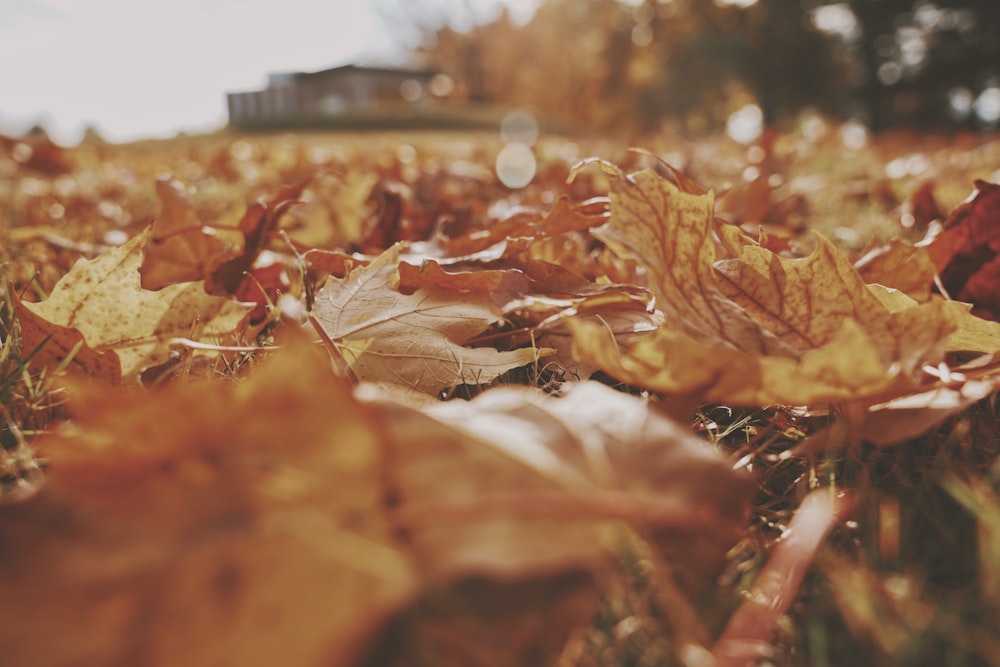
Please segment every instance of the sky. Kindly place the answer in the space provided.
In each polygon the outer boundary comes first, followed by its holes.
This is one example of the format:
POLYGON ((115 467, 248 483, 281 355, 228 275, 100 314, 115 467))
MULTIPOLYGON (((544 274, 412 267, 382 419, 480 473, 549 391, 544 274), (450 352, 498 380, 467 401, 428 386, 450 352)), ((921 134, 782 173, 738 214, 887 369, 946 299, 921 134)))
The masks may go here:
MULTIPOLYGON (((166 2, 127 0, 0 0, 0 133, 19 135, 35 124, 41 124, 57 142, 75 144, 89 125, 112 142, 173 135, 179 131, 209 131, 226 124, 224 92, 263 87, 268 71, 311 71, 352 62, 394 62, 402 56, 390 25, 394 8, 407 3, 390 0, 173 0, 166 2)), ((516 17, 527 18, 538 0, 463 0, 478 6, 508 4, 516 17)), ((446 6, 455 0, 421 0, 426 5, 446 6)))

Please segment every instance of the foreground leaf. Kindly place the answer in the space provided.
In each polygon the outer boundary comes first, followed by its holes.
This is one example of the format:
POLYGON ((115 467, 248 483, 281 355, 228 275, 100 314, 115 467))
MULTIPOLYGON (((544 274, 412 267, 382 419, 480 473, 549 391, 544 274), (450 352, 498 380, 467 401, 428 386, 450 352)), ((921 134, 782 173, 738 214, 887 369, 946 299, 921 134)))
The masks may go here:
POLYGON ((346 361, 358 380, 395 382, 432 395, 457 384, 480 384, 489 382, 508 370, 535 362, 543 351, 529 348, 505 351, 488 348, 467 348, 462 345, 501 319, 498 308, 486 294, 453 292, 435 288, 421 288, 409 296, 398 292, 398 249, 398 245, 380 255, 370 265, 356 269, 343 279, 330 277, 315 298, 311 319, 319 332, 346 361))
MULTIPOLYGON (((50 465, 48 485, 32 500, 0 510, 0 627, 4 627, 4 662, 25 667, 71 664, 164 666, 186 664, 386 665, 398 647, 431 646, 439 656, 490 656, 482 665, 523 664, 533 656, 558 656, 570 632, 589 620, 600 602, 594 579, 609 567, 631 525, 660 545, 689 591, 705 586, 741 530, 755 485, 702 441, 650 411, 643 401, 592 383, 579 387, 565 400, 525 390, 492 390, 474 401, 439 404, 428 413, 381 398, 358 402, 316 348, 300 342, 264 361, 244 383, 192 382, 150 392, 71 382, 72 425, 38 442, 50 465), (491 620, 468 629, 469 619, 491 620)), ((396 664, 414 664, 405 647, 396 664)))
POLYGON ((143 370, 163 363, 168 359, 172 338, 183 338, 213 345, 224 345, 236 342, 244 330, 248 307, 228 299, 206 295, 201 282, 179 283, 154 292, 141 289, 139 269, 142 263, 143 247, 150 233, 147 229, 122 246, 111 250, 92 260, 79 260, 55 286, 49 298, 39 303, 15 302, 22 333, 23 348, 26 352, 39 348, 31 362, 41 365, 58 366, 74 351, 72 366, 112 382, 137 380, 143 370))
POLYGON ((644 401, 594 382, 576 384, 565 398, 553 398, 529 388, 495 388, 470 401, 451 401, 426 408, 422 413, 382 404, 388 430, 396 435, 393 458, 401 463, 393 480, 400 501, 399 518, 414 537, 414 547, 429 555, 426 568, 469 568, 507 578, 528 564, 548 569, 600 555, 596 547, 616 547, 614 521, 623 521, 655 538, 670 557, 672 567, 693 590, 707 584, 725 561, 724 554, 741 533, 754 485, 750 476, 737 472, 703 441, 690 435, 683 427, 651 411, 644 401), (456 480, 450 484, 439 484, 440 479, 456 480))
POLYGON ((4 664, 34 667, 57 665, 127 665, 292 664, 306 666, 350 665, 363 652, 373 628, 414 593, 417 576, 407 559, 393 547, 392 528, 380 508, 378 441, 371 411, 353 401, 348 387, 327 371, 322 356, 298 353, 262 365, 245 384, 201 383, 174 386, 156 393, 81 385, 71 390, 74 427, 38 443, 51 465, 47 485, 34 500, 0 510, 0 623, 4 638, 4 664))

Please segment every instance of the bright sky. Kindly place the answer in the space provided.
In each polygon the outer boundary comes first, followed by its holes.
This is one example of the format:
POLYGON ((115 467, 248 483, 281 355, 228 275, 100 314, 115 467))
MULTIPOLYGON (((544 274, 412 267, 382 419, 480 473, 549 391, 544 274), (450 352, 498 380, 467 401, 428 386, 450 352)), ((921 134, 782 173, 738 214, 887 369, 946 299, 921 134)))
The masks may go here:
MULTIPOLYGON (((40 121, 57 141, 75 144, 88 124, 112 141, 171 135, 180 130, 212 130, 226 123, 224 92, 262 87, 269 71, 322 69, 368 57, 385 59, 394 55, 394 47, 375 5, 391 6, 386 0, 171 0, 165 3, 128 0, 1 0, 0 5, 0 133, 19 134, 40 121)), ((479 4, 509 4, 517 17, 526 17, 538 0, 473 0, 479 4)))

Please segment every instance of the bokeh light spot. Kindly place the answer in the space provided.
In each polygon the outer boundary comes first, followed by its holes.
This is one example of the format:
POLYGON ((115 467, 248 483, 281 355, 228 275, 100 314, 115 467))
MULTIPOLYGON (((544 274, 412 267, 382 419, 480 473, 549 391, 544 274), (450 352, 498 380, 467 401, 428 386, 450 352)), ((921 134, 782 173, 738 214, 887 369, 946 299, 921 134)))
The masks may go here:
POLYGON ((528 146, 533 145, 539 136, 539 129, 537 121, 531 113, 523 110, 518 110, 508 113, 501 122, 500 131, 502 141, 506 143, 516 142, 528 146))
POLYGON ((757 104, 748 104, 734 112, 729 117, 726 124, 726 132, 728 136, 739 143, 748 144, 758 139, 762 135, 764 119, 762 109, 757 104))
POLYGON ((535 175, 537 166, 534 154, 530 147, 521 143, 509 143, 502 148, 496 159, 496 171, 498 179, 507 187, 513 189, 522 188, 532 181, 535 175))

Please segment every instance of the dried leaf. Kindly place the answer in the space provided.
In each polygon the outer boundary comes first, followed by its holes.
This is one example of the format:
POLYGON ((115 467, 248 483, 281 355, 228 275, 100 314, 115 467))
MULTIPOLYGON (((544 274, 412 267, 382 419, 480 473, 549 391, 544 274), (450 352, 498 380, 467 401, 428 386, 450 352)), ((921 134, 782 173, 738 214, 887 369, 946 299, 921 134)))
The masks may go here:
POLYGON ((927 248, 931 258, 940 272, 941 282, 947 294, 952 298, 973 304, 973 312, 982 317, 995 320, 1000 319, 1000 228, 996 221, 1000 218, 1000 186, 977 179, 975 195, 950 214, 944 224, 943 230, 927 248))
POLYGON ((147 229, 122 246, 111 250, 93 260, 79 260, 56 285, 48 299, 38 303, 16 302, 24 350, 29 351, 42 346, 31 362, 41 365, 58 366, 79 343, 83 345, 70 365, 112 382, 137 380, 142 370, 163 363, 169 356, 171 339, 181 337, 211 344, 234 343, 244 330, 248 307, 232 300, 206 295, 201 282, 180 283, 155 292, 141 289, 139 271, 144 246, 151 232, 147 229))
POLYGON ((589 228, 602 223, 603 217, 586 215, 578 211, 567 197, 561 197, 544 216, 534 211, 521 211, 491 225, 485 229, 474 231, 444 243, 445 250, 448 255, 466 255, 473 254, 512 237, 546 237, 589 228))
POLYGON ((373 188, 379 180, 378 174, 360 169, 350 169, 341 176, 327 174, 316 176, 303 195, 303 204, 293 209, 288 217, 287 229, 291 238, 304 245, 318 248, 333 247, 349 247, 361 241, 364 225, 370 214, 367 203, 373 188))
POLYGON ((418 267, 403 261, 398 265, 400 291, 411 293, 422 287, 435 287, 464 292, 480 292, 488 294, 501 294, 505 296, 497 301, 501 304, 516 295, 524 295, 530 288, 530 282, 523 272, 513 269, 500 269, 457 272, 446 272, 439 263, 433 260, 427 260, 418 267))
POLYGON ((161 202, 161 211, 152 224, 152 230, 148 238, 140 271, 142 288, 156 291, 168 285, 184 282, 202 280, 206 277, 210 266, 220 258, 231 256, 237 250, 222 240, 215 230, 202 224, 191 202, 178 181, 163 179, 156 182, 157 194, 161 202))
POLYGON ((591 322, 571 322, 577 356, 627 382, 670 393, 698 395, 706 399, 751 404, 803 404, 871 398, 911 391, 918 385, 923 364, 940 362, 955 324, 946 306, 936 302, 891 310, 869 288, 846 259, 831 244, 817 234, 817 249, 806 259, 786 259, 751 243, 734 227, 714 225, 711 196, 685 193, 650 170, 627 176, 606 163, 600 163, 611 178, 612 217, 608 225, 593 232, 616 252, 639 261, 650 275, 650 285, 667 320, 663 329, 634 343, 622 357, 608 332, 591 322))
POLYGON ((712 193, 694 194, 683 192, 652 169, 627 176, 610 163, 595 161, 611 178, 611 220, 604 226, 591 232, 618 255, 638 261, 648 271, 650 286, 657 298, 657 306, 678 329, 700 340, 749 351, 791 354, 791 350, 768 332, 757 326, 744 311, 727 297, 718 287, 714 263, 718 257, 714 239, 714 197, 712 193))
POLYGON ((910 307, 890 311, 868 287, 844 256, 826 238, 816 235, 817 250, 804 259, 786 259, 757 247, 746 245, 739 259, 718 262, 715 268, 730 288, 727 294, 758 322, 793 348, 801 352, 820 349, 838 334, 847 320, 856 322, 866 334, 877 351, 887 376, 891 375, 893 366, 900 366, 902 376, 914 380, 922 364, 940 360, 944 350, 944 341, 954 328, 941 303, 918 305, 910 300, 910 307))
POLYGON ((674 556, 672 563, 694 589, 705 584, 724 562, 724 554, 741 532, 754 483, 684 428, 650 410, 644 401, 590 381, 574 386, 567 397, 553 398, 527 388, 494 388, 469 402, 451 401, 426 408, 422 412, 382 402, 383 423, 392 435, 392 460, 398 462, 392 480, 400 520, 427 571, 468 571, 505 579, 526 571, 552 571, 591 565, 617 543, 611 520, 623 521, 658 537, 658 544, 674 556))
POLYGON ((417 572, 394 544, 393 528, 381 510, 377 429, 371 410, 352 399, 349 387, 332 376, 322 354, 300 348, 261 365, 245 384, 196 383, 172 386, 163 392, 125 391, 79 383, 71 393, 74 428, 48 436, 38 444, 51 464, 48 485, 32 501, 0 510, 0 625, 4 630, 4 663, 24 667, 59 665, 179 665, 240 664, 351 665, 365 648, 372 630, 416 592, 417 572))
POLYGON ((271 200, 259 200, 250 205, 238 226, 245 238, 244 247, 238 255, 215 265, 205 279, 206 290, 211 294, 222 295, 231 295, 236 294, 266 243, 270 234, 275 231, 282 216, 297 202, 297 198, 309 182, 303 181, 297 184, 283 188, 271 200))
POLYGON ((343 279, 330 277, 315 298, 311 319, 319 332, 346 361, 358 380, 394 382, 434 395, 451 386, 464 383, 477 384, 487 383, 508 370, 535 362, 545 350, 529 349, 501 351, 491 348, 467 348, 462 345, 501 319, 498 308, 487 295, 423 288, 410 295, 401 294, 396 288, 399 247, 395 246, 375 259, 370 265, 356 269, 343 279))
POLYGON ((875 283, 904 292, 915 300, 922 303, 929 300, 936 270, 925 247, 909 245, 894 238, 886 245, 871 251, 857 261, 854 265, 863 281, 869 284, 875 283))

